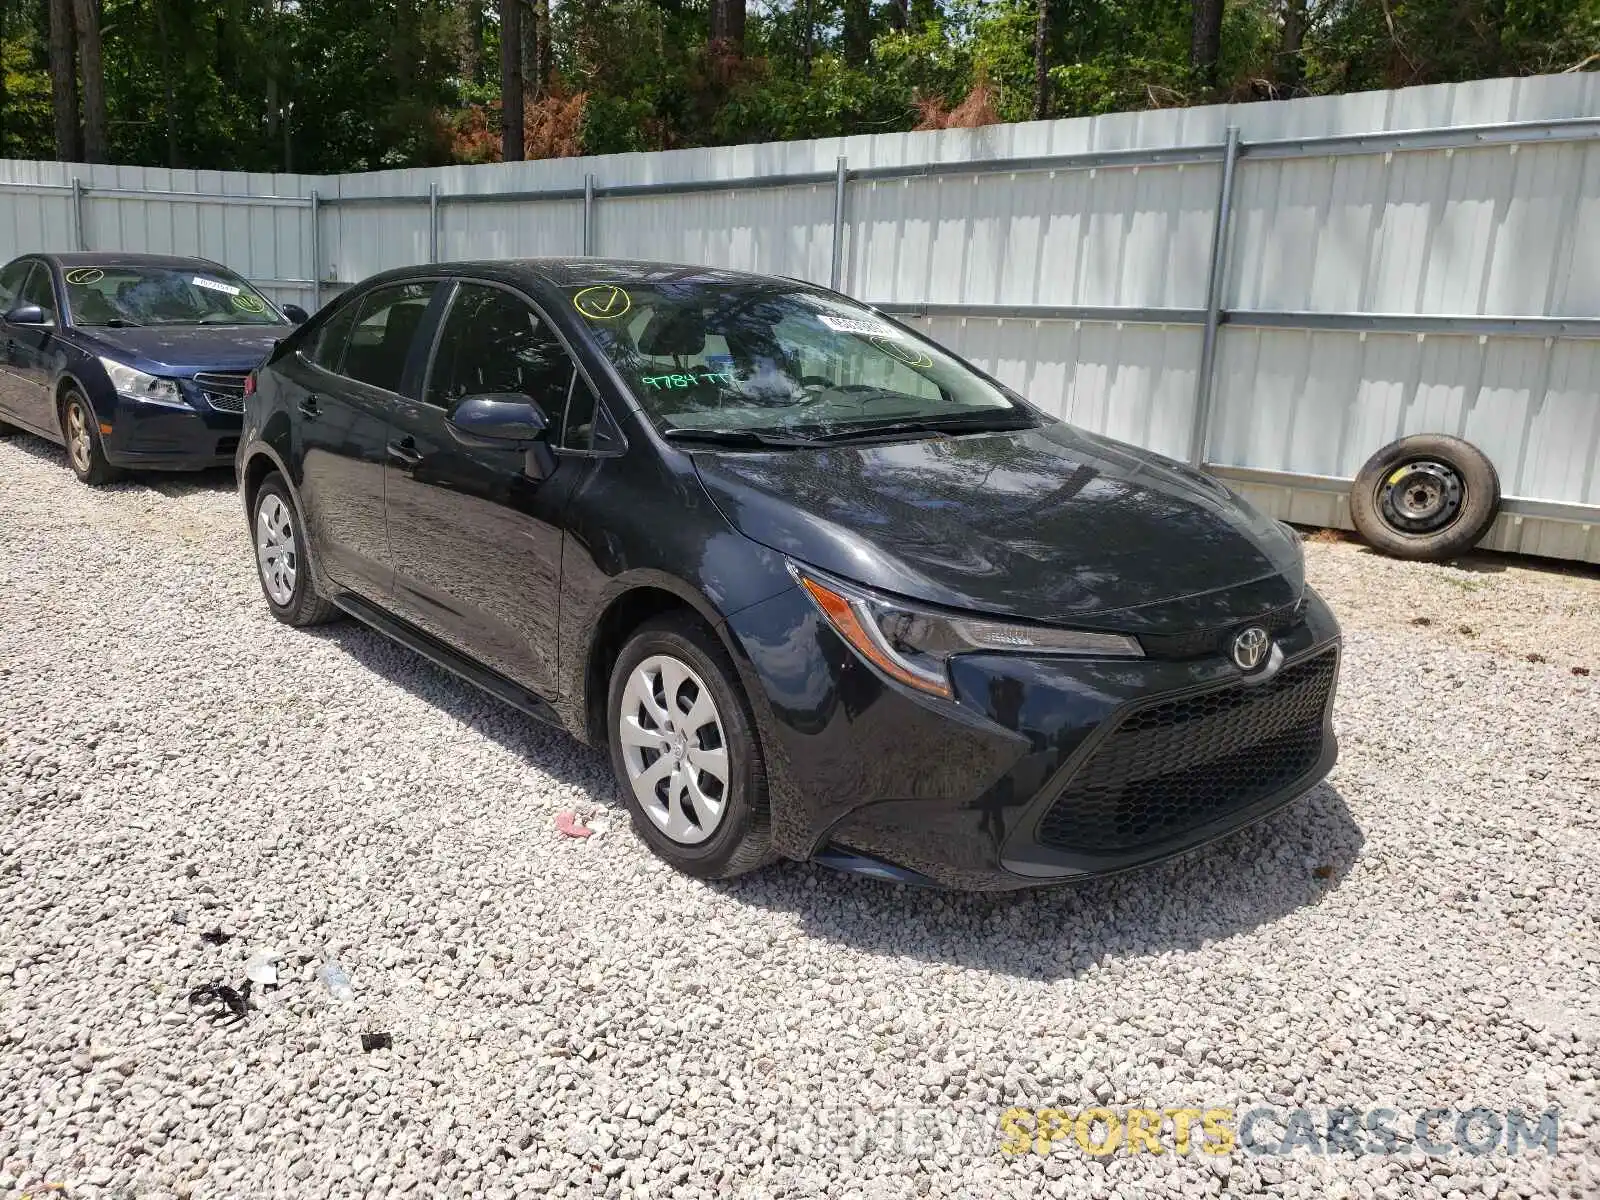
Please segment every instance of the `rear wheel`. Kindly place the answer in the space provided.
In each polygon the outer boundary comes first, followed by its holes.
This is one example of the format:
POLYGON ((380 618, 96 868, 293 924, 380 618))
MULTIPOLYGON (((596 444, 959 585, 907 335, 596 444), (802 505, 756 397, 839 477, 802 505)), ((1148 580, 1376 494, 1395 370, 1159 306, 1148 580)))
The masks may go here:
POLYGON ((121 473, 106 459, 97 420, 86 397, 75 387, 68 386, 61 400, 61 424, 69 465, 79 480, 91 486, 100 486, 114 481, 121 473))
POLYGON ((686 614, 666 614, 642 625, 626 643, 613 670, 608 697, 608 729, 613 766, 637 830, 654 852, 681 871, 703 878, 729 878, 770 862, 770 820, 764 761, 751 714, 726 651, 704 624, 686 614))
POLYGON ((252 531, 261 588, 274 617, 285 624, 301 627, 324 623, 338 616, 337 608, 317 594, 311 575, 308 545, 286 483, 281 475, 273 473, 261 484, 253 502, 252 531))

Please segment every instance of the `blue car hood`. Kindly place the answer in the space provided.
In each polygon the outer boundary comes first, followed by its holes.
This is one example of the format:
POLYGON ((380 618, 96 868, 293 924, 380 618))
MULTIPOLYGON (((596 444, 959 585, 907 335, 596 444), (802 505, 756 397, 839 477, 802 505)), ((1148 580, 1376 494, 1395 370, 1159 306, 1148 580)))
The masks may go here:
POLYGON ((288 335, 295 327, 286 325, 230 326, 113 327, 77 328, 86 348, 152 374, 180 376, 211 370, 247 371, 257 365, 272 349, 276 341, 288 335))

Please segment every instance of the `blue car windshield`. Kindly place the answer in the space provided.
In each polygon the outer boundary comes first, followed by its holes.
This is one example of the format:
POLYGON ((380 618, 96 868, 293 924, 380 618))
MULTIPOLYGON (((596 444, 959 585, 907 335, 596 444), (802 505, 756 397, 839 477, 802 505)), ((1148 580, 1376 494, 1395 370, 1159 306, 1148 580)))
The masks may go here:
POLYGON ((851 429, 898 424, 1005 427, 1034 421, 1026 409, 950 353, 862 305, 785 280, 663 280, 571 286, 566 294, 599 345, 630 386, 645 411, 665 433, 691 435, 696 430, 802 437, 848 435, 851 429))
POLYGON ((126 266, 72 266, 62 272, 74 325, 87 326, 264 325, 284 324, 286 320, 277 308, 247 282, 228 271, 210 267, 126 266))

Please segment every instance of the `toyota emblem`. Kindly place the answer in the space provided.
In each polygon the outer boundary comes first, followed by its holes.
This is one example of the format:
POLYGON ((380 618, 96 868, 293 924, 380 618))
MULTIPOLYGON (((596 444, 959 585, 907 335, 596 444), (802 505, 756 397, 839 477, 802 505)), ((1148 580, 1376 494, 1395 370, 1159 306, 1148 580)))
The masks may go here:
POLYGON ((1267 657, 1271 644, 1271 638, 1267 631, 1259 626, 1250 626, 1239 632, 1233 639, 1231 649, 1231 659, 1243 671, 1252 671, 1260 667, 1267 657))

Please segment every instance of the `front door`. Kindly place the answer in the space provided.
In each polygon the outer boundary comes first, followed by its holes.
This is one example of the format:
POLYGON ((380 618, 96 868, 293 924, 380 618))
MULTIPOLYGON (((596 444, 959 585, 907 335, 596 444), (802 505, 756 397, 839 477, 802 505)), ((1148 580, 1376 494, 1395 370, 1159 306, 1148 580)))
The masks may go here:
POLYGON ((26 305, 38 305, 45 315, 46 325, 24 325, 5 322, 0 344, 3 348, 4 394, 0 402, 21 425, 39 432, 59 432, 59 427, 49 393, 51 359, 54 349, 55 327, 60 317, 49 265, 35 260, 29 273, 5 308, 26 305))
MULTIPOLYGON (((0 418, 8 417, 19 422, 33 423, 22 415, 24 380, 18 360, 19 349, 16 336, 21 327, 0 320, 0 418)), ((0 272, 0 315, 24 303, 22 292, 32 266, 31 260, 22 259, 11 263, 0 272)))
POLYGON ((340 307, 303 353, 286 364, 283 374, 293 393, 285 399, 298 410, 296 458, 299 464, 299 495, 313 542, 323 554, 323 571, 339 585, 381 604, 389 595, 393 570, 385 524, 386 444, 390 413, 408 382, 414 345, 437 286, 433 280, 378 287, 340 307))
POLYGON ((537 400, 550 422, 550 444, 558 445, 572 387, 584 386, 565 348, 536 310, 518 294, 489 285, 463 283, 458 286, 446 312, 422 399, 398 401, 393 410, 387 490, 389 541, 395 565, 393 608, 400 615, 475 660, 537 694, 554 696, 562 534, 559 519, 573 486, 592 467, 589 459, 557 457, 555 471, 541 480, 530 475, 524 449, 470 446, 452 432, 448 417, 466 396, 517 392, 537 400))

